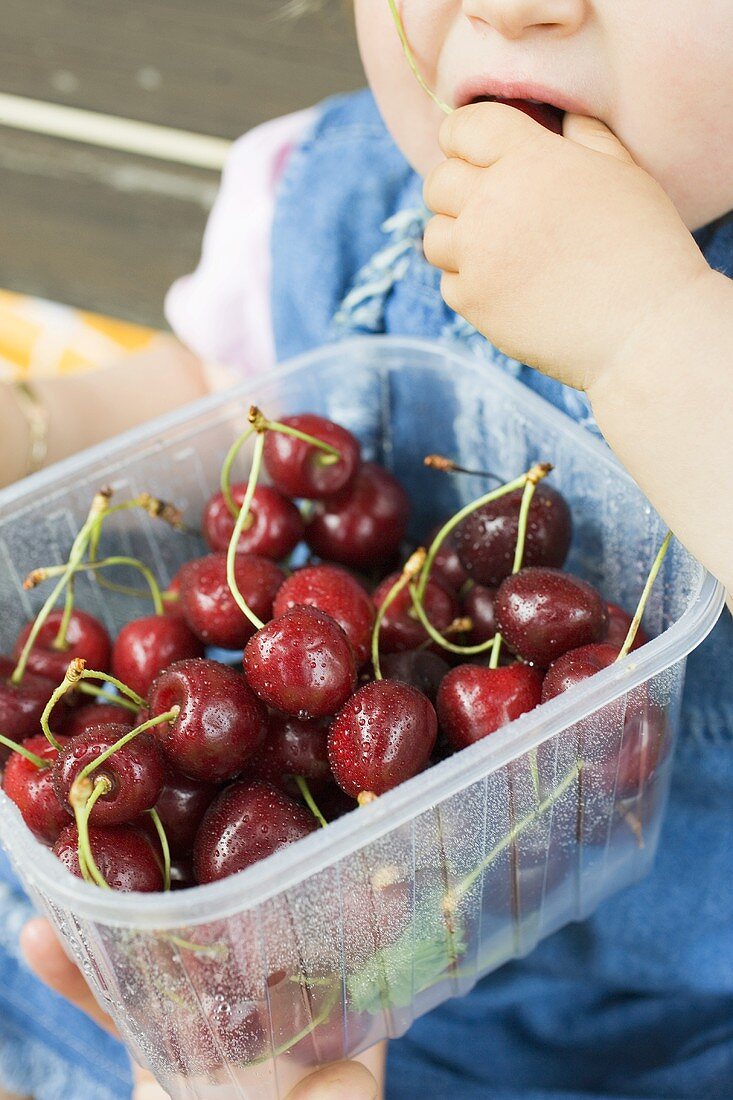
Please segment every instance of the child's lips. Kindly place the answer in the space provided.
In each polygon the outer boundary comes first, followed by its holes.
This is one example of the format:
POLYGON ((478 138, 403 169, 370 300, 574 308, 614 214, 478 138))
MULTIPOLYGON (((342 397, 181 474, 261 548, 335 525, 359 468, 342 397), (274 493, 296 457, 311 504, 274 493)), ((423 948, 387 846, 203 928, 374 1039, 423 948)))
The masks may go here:
POLYGON ((505 98, 497 96, 476 96, 472 102, 499 102, 523 112, 551 132, 562 135, 563 131, 563 121, 565 112, 554 105, 527 99, 505 98))

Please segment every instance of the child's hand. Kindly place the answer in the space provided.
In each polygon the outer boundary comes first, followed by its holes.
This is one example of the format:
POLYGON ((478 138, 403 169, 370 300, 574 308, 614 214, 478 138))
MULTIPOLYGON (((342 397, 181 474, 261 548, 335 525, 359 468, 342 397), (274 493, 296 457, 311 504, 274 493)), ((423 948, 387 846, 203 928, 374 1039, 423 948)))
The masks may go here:
MULTIPOLYGON (((49 923, 36 918, 28 923, 21 934, 21 943, 27 962, 39 978, 87 1014, 106 1030, 115 1033, 114 1023, 99 1006, 80 972, 66 956, 49 923)), ((360 1061, 339 1062, 320 1069, 301 1082, 289 1095, 287 1100, 375 1100, 382 1095, 376 1078, 360 1061)), ((168 1100, 168 1096, 147 1070, 133 1064, 135 1086, 132 1100, 168 1100)), ((369 1062, 379 1077, 383 1068, 383 1051, 376 1047, 361 1059, 369 1062)))
POLYGON ((565 139, 548 131, 518 110, 500 103, 481 103, 456 111, 443 124, 440 143, 448 159, 432 172, 425 184, 425 202, 438 215, 430 221, 425 236, 425 256, 444 272, 442 289, 445 301, 507 354, 577 388, 587 390, 635 334, 710 269, 668 196, 599 120, 578 116, 565 116, 565 139))

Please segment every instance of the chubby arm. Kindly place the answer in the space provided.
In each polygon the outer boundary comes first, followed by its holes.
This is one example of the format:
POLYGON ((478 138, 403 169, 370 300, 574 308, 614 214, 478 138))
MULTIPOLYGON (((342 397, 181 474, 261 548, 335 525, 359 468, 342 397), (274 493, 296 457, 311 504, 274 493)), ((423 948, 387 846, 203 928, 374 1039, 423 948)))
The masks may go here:
POLYGON ((566 117, 565 139, 548 132, 510 106, 486 103, 458 111, 445 122, 441 140, 448 159, 426 180, 425 199, 437 215, 428 226, 424 245, 428 259, 443 270, 444 299, 503 351, 566 384, 585 391, 606 439, 681 541, 733 592, 733 495, 728 490, 733 451, 733 281, 711 270, 667 195, 599 120, 566 117))
MULTIPOLYGON (((201 362, 173 337, 160 336, 149 348, 99 371, 33 381, 33 392, 48 417, 46 465, 205 395, 209 388, 206 373, 201 362)), ((0 384, 0 485, 6 485, 27 473, 30 445, 30 428, 12 386, 0 384)))

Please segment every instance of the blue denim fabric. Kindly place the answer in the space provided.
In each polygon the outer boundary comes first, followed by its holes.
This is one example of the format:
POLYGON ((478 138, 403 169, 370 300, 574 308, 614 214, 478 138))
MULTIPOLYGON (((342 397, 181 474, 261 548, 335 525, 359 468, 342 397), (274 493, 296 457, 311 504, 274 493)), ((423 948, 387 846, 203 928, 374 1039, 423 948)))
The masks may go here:
MULTIPOLYGON (((541 944, 530 956, 485 979, 466 999, 448 1002, 414 1025, 407 1037, 391 1045, 388 1080, 388 1100, 451 1096, 459 1100, 578 1100, 591 1097, 732 1099, 733 1095, 733 889, 730 870, 733 841, 733 622, 727 612, 711 636, 690 659, 672 796, 655 871, 643 882, 607 902, 588 922, 566 928, 541 944)), ((511 372, 590 430, 597 430, 586 398, 505 357, 447 308, 439 294, 439 274, 424 261, 420 233, 427 216, 421 200, 421 182, 404 161, 383 125, 371 95, 366 92, 328 102, 311 133, 289 164, 281 187, 274 229, 273 309, 278 353, 284 358, 354 333, 384 332, 460 341, 477 355, 511 372)), ((733 276, 733 219, 728 217, 698 233, 698 241, 712 266, 733 276)))

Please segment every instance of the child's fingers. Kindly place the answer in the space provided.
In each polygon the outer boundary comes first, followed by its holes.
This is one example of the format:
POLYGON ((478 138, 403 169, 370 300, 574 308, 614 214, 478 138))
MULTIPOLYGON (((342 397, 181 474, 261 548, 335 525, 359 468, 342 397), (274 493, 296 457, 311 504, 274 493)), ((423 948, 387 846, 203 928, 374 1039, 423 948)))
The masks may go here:
POLYGON ((426 227, 424 235, 423 248, 425 256, 432 265, 444 271, 458 272, 458 265, 455 242, 455 233, 456 219, 442 215, 437 215, 430 220, 426 227))
POLYGON ((636 163, 630 153, 611 130, 602 122, 598 119, 580 115, 566 114, 563 123, 563 133, 565 137, 585 147, 605 154, 630 164, 636 163))
POLYGON ((35 918, 28 922, 23 929, 20 937, 21 947, 28 965, 41 980, 89 1016, 104 1029, 114 1033, 114 1024, 98 1004, 81 973, 65 954, 49 922, 43 919, 35 918))
POLYGON ((326 1066, 299 1083, 288 1096, 286 1100, 377 1100, 380 1094, 380 1090, 377 1080, 361 1063, 354 1061, 344 1061, 326 1066))
POLYGON ((479 167, 490 167, 511 149, 531 138, 537 138, 550 133, 521 111, 502 103, 484 102, 466 106, 450 114, 441 126, 439 137, 441 147, 446 157, 459 158, 479 167))
POLYGON ((480 178, 481 169, 465 161, 455 158, 450 158, 439 165, 430 173, 425 182, 423 193, 426 205, 436 214, 443 214, 456 218, 461 211, 469 193, 475 189, 480 178))

